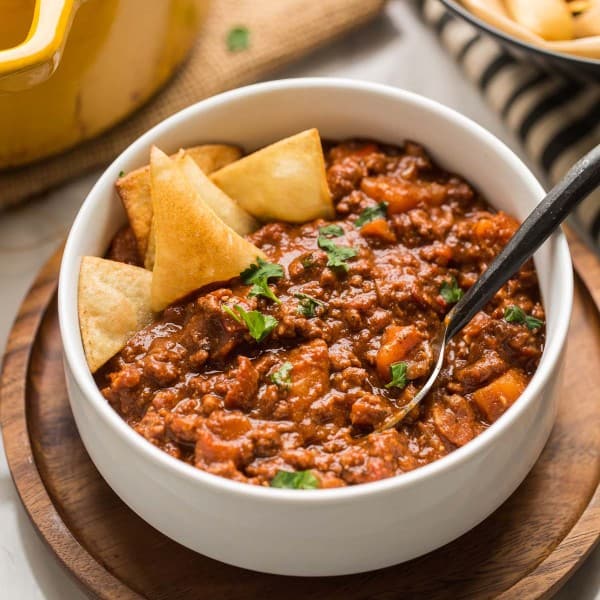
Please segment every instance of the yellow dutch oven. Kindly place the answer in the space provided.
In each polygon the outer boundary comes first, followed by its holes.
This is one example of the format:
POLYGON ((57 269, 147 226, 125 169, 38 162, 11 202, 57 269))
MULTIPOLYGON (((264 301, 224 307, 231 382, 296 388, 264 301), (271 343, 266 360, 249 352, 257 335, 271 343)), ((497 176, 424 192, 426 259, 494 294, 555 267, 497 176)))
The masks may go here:
POLYGON ((190 49, 203 16, 207 0, 0 0, 0 169, 17 166, 56 153, 97 134, 121 119, 145 101, 168 78, 190 49))

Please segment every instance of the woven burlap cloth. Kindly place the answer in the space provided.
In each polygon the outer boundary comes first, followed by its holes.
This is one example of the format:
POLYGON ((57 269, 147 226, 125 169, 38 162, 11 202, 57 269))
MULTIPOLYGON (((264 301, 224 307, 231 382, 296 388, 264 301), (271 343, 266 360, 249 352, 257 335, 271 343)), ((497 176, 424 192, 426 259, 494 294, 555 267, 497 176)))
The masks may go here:
POLYGON ((62 154, 28 166, 0 172, 0 209, 15 204, 109 162, 142 133, 166 117, 191 104, 219 92, 252 82, 264 77, 346 31, 355 28, 375 16, 382 8, 385 0, 213 0, 209 14, 190 57, 166 87, 137 112, 125 121, 98 137, 62 154), (233 53, 228 51, 225 42, 228 30, 239 25, 247 26, 251 33, 251 43, 248 49, 233 53))

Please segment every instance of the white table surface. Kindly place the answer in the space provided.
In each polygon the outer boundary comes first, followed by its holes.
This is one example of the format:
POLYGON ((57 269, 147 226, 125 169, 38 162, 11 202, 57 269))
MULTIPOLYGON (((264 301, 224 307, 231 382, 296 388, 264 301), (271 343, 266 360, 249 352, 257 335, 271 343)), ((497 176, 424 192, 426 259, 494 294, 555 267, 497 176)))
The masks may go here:
MULTIPOLYGON (((393 0, 387 7, 386 14, 369 25, 290 67, 273 74, 273 78, 309 76, 339 76, 383 82, 415 91, 455 108, 481 124, 502 139, 522 156, 516 139, 508 132, 447 54, 438 44, 434 35, 421 23, 410 4, 402 0, 393 0)), ((34 202, 0 215, 0 351, 4 348, 6 338, 20 302, 38 270, 51 255, 66 234, 80 204, 99 175, 95 173, 72 182, 34 202)), ((0 599, 35 599, 65 600, 85 598, 83 594, 38 537, 18 499, 2 450, 0 454, 0 599)), ((600 600, 600 547, 556 596, 560 600, 600 600)))

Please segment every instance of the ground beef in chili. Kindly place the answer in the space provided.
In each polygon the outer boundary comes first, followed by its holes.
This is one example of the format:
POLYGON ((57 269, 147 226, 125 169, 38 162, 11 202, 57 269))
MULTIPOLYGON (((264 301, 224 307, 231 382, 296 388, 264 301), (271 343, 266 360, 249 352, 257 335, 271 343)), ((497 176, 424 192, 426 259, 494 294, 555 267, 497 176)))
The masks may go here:
POLYGON ((143 266, 142 262, 140 259, 136 240, 132 229, 128 226, 123 226, 117 233, 113 239, 106 255, 108 259, 136 266, 143 266))
MULTIPOLYGON (((401 149, 370 142, 352 141, 326 147, 327 175, 337 212, 334 222, 315 221, 302 225, 270 222, 248 237, 270 260, 283 266, 285 275, 269 282, 282 304, 248 294, 249 288, 239 278, 211 288, 166 309, 155 323, 138 333, 98 375, 97 381, 108 402, 140 435, 173 456, 210 473, 252 484, 268 485, 279 470, 312 470, 321 487, 352 485, 394 476, 434 461, 470 441, 495 421, 519 396, 538 365, 544 342, 544 330, 504 319, 505 310, 513 304, 537 319, 545 318, 533 264, 529 261, 449 345, 443 371, 432 393, 397 428, 357 439, 355 434, 372 432, 394 409, 412 398, 432 366, 431 342, 454 301, 440 291, 445 287, 468 289, 519 226, 514 217, 493 210, 465 180, 438 168, 419 145, 407 142, 401 149), (247 328, 222 310, 224 303, 274 316, 279 324, 260 344, 249 336, 247 328), (333 242, 356 250, 356 256, 346 259, 347 269, 327 266, 327 252, 318 246, 319 229, 333 222, 344 230, 333 242), (358 227, 354 224, 365 209, 387 202, 386 214, 358 227), (390 386, 391 365, 404 362, 406 385, 390 386)), ((112 248, 130 248, 134 263, 136 247, 129 240, 112 248)))

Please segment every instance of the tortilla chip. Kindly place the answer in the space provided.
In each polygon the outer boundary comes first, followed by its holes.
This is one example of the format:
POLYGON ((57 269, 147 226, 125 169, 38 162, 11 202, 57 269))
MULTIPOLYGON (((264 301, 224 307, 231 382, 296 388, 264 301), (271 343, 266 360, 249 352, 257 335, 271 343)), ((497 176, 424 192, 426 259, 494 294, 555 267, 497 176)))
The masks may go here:
MULTIPOLYGON (((144 166, 129 173, 118 179, 115 185, 127 214, 131 226, 137 241, 139 251, 142 258, 146 255, 152 216, 152 205, 150 195, 150 166, 144 166)), ((185 155, 190 156, 194 161, 205 173, 209 174, 238 159, 241 155, 240 149, 234 146, 222 145, 202 145, 183 150, 185 155)))
POLYGON ((211 145, 204 145, 192 147, 184 149, 184 155, 190 156, 193 160, 204 173, 210 174, 239 159, 242 155, 241 149, 236 146, 217 144, 211 145))
POLYGON ((152 282, 151 303, 153 310, 160 311, 168 305, 207 284, 227 280, 238 275, 260 257, 264 258, 263 252, 246 240, 225 224, 203 199, 199 192, 184 174, 180 165, 154 146, 151 152, 151 179, 156 251, 152 282))
POLYGON ((150 306, 152 274, 143 268, 96 257, 84 256, 81 262, 78 289, 78 311, 81 334, 86 358, 91 371, 94 372, 124 347, 127 341, 137 332, 154 320, 150 306))
MULTIPOLYGON (((173 158, 181 168, 183 174, 197 191, 201 197, 218 216, 238 234, 245 235, 259 228, 259 223, 213 183, 186 153, 181 152, 173 158)), ((150 229, 146 254, 144 258, 144 266, 151 271, 154 267, 156 249, 154 228, 154 224, 152 221, 150 229)))
POLYGON ((240 235, 246 235, 259 228, 259 223, 247 212, 242 208, 211 181, 192 159, 189 155, 184 154, 177 157, 176 161, 181 167, 184 174, 202 198, 209 206, 221 219, 225 223, 240 235))
POLYGON ((211 179, 229 196, 248 212, 263 221, 280 220, 291 222, 304 222, 319 218, 332 218, 335 214, 327 181, 323 153, 319 134, 316 129, 311 129, 272 144, 224 167, 211 175, 211 179))
MULTIPOLYGON (((547 40, 536 33, 510 17, 505 5, 497 0, 460 0, 461 4, 476 16, 493 27, 511 36, 546 50, 593 59, 600 59, 600 35, 589 37, 580 37, 576 39, 560 40, 547 40)), ((592 12, 592 8, 585 12, 592 12)), ((574 35, 578 35, 576 30, 574 35)))
POLYGON ((148 236, 147 249, 146 254, 144 258, 144 265, 145 269, 152 271, 154 269, 156 250, 156 239, 155 232, 154 219, 152 219, 150 229, 148 236))

